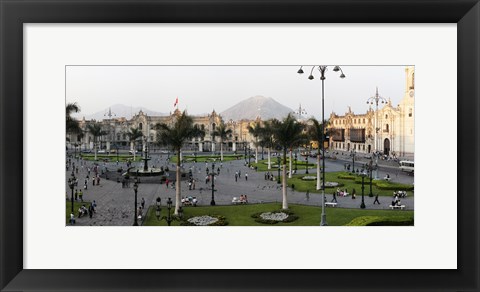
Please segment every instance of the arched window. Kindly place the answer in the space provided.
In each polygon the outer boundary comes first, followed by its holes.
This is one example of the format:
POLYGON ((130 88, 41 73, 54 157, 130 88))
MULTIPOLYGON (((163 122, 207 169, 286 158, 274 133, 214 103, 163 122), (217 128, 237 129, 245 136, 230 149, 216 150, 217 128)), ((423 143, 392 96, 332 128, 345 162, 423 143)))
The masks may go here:
POLYGON ((141 123, 139 123, 139 130, 143 130, 143 124, 141 123))
POLYGON ((216 125, 214 122, 212 125, 212 131, 215 131, 216 127, 216 125))
POLYGON ((386 124, 386 126, 385 131, 388 132, 389 132, 389 124, 386 124))

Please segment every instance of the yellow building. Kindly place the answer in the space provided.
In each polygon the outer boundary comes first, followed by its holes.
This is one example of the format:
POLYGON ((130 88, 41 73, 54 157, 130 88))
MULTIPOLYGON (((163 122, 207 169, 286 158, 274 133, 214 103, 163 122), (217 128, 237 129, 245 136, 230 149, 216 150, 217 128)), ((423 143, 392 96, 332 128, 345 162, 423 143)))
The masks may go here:
POLYGON ((331 114, 329 128, 330 134, 329 145, 332 150, 337 150, 348 151, 353 150, 364 153, 381 152, 382 154, 413 159, 414 153, 414 96, 415 98, 414 69, 413 65, 405 68, 406 80, 406 84, 402 100, 397 106, 393 106, 390 100, 383 99, 378 93, 378 89, 375 97, 370 98, 370 107, 365 114, 355 114, 350 107, 344 115, 331 114), (377 104, 381 104, 380 100, 384 101, 383 106, 377 109, 377 104))
MULTIPOLYGON (((184 146, 184 150, 197 151, 219 151, 219 137, 213 137, 213 133, 219 124, 224 123, 232 132, 224 143, 224 150, 231 151, 244 151, 246 147, 254 148, 254 137, 248 132, 248 126, 260 121, 255 121, 245 120, 235 121, 231 120, 226 122, 213 110, 211 114, 205 115, 193 116, 193 122, 206 132, 203 138, 198 137, 191 140, 184 146)), ((122 149, 126 148, 133 149, 133 143, 129 142, 127 134, 131 128, 137 128, 141 130, 148 143, 156 142, 156 131, 154 128, 157 123, 164 123, 171 126, 175 121, 175 118, 182 113, 178 109, 167 116, 150 116, 141 111, 130 119, 123 118, 125 117, 106 119, 98 122, 107 135, 98 138, 98 149, 114 150, 117 146, 122 149)), ((94 141, 93 136, 87 131, 87 125, 93 123, 98 123, 94 120, 86 120, 84 118, 78 122, 84 134, 82 135, 69 134, 70 146, 78 145, 79 150, 90 149, 94 148, 94 141)), ((137 143, 137 147, 142 147, 144 150, 145 145, 144 141, 137 143)))

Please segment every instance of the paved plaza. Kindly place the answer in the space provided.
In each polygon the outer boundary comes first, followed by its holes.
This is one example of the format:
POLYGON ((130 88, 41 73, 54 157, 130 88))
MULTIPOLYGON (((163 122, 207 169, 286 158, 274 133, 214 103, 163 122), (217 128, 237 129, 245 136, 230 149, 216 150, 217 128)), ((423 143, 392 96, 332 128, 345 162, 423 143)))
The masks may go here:
MULTIPOLYGON (((249 204, 276 202, 282 202, 282 187, 275 181, 265 181, 265 172, 258 172, 245 166, 245 160, 241 160, 223 162, 222 167, 218 161, 215 168, 220 167, 220 173, 215 180, 215 201, 217 205, 231 205, 233 197, 239 197, 243 194, 248 195, 249 204), (236 182, 235 175, 236 171, 240 172, 240 177, 236 182), (248 180, 245 180, 245 174, 248 174, 248 180)), ((99 185, 92 186, 91 172, 87 190, 84 190, 83 200, 89 202, 97 201, 96 211, 92 219, 87 216, 76 218, 76 225, 111 226, 128 226, 133 224, 134 204, 134 196, 133 183, 130 183, 130 187, 124 187, 115 180, 102 178, 99 185)), ((194 190, 189 190, 188 181, 182 181, 181 189, 182 197, 197 197, 198 205, 209 206, 212 198, 211 183, 205 184, 206 164, 201 162, 193 163, 183 164, 184 170, 192 169, 193 177, 196 181, 194 190)), ((145 209, 154 204, 157 197, 161 198, 163 208, 169 197, 175 200, 175 189, 170 185, 167 189, 166 184, 148 183, 140 183, 138 189, 138 205, 144 197, 145 203, 145 209)), ((399 171, 397 162, 379 161, 379 170, 378 177, 383 178, 387 172, 395 183, 413 184, 413 177, 399 171)), ((292 204, 300 204, 316 206, 321 206, 321 195, 316 193, 310 193, 308 200, 305 192, 299 192, 288 188, 288 202, 292 204)), ((388 209, 393 197, 379 196, 380 204, 373 205, 374 197, 368 197, 369 184, 365 183, 365 201, 366 209, 388 209)), ((339 153, 336 160, 326 159, 325 164, 327 172, 343 171, 345 163, 353 163, 347 154, 343 155, 339 153)), ((361 203, 361 190, 359 186, 356 198, 346 197, 337 197, 338 208, 359 208, 361 203)), ((72 159, 76 166, 79 165, 78 180, 78 189, 82 189, 87 175, 87 168, 92 168, 94 162, 72 159)), ((158 167, 167 165, 167 155, 154 153, 149 164, 158 167)), ((106 162, 99 162, 99 168, 116 169, 121 166, 126 169, 126 163, 106 162)), ((402 199, 402 204, 406 205, 407 210, 414 210, 414 199, 409 191, 410 196, 402 199)), ((331 202, 333 189, 327 189, 326 200, 331 202)), ((355 163, 357 167, 370 161, 366 159, 358 158, 359 162, 355 163)), ((71 199, 71 190, 66 182, 66 189, 67 200, 71 199)), ((316 169, 309 169, 309 175, 316 175, 316 169)), ((70 178, 71 168, 66 173, 66 181, 70 178)), ((168 163, 170 170, 176 169, 174 164, 168 163)), ((143 167, 143 162, 138 162, 134 166, 143 167)), ((298 173, 305 173, 305 169, 298 169, 298 173)), ((316 158, 310 158, 309 162, 314 163, 316 158)), ((273 169, 273 174, 277 176, 277 170, 273 169)), ((176 179, 172 172, 171 179, 176 179)), ((211 162, 206 165, 211 168, 211 162)))

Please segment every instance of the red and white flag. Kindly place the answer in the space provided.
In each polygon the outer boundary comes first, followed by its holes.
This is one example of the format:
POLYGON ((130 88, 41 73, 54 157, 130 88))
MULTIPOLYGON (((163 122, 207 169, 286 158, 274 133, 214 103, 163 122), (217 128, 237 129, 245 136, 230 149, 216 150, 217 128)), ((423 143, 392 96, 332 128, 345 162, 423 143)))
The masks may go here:
POLYGON ((178 98, 177 96, 174 104, 174 107, 177 106, 178 102, 178 98))

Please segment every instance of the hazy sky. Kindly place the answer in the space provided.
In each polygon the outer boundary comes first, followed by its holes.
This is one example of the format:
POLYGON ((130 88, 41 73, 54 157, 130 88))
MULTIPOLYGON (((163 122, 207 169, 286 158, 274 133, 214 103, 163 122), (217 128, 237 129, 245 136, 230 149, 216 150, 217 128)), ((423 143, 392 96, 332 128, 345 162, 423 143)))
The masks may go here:
MULTIPOLYGON (((278 102, 295 110, 301 104, 309 116, 321 117, 321 88, 320 73, 316 68, 313 73, 315 80, 307 80, 312 66, 304 66, 304 75, 297 74, 298 66, 68 66, 66 72, 66 102, 77 102, 81 108, 80 116, 89 115, 107 108, 115 104, 146 108, 150 110, 167 113, 173 111, 175 100, 178 96, 180 110, 187 109, 189 114, 198 114, 209 113, 214 109, 218 112, 223 111, 239 102, 252 96, 261 95, 274 98, 278 102)), ((333 66, 326 72, 325 89, 325 114, 326 118, 333 111, 341 115, 345 113, 349 105, 356 114, 364 113, 368 108, 366 100, 375 94, 376 86, 378 86, 380 96, 391 99, 394 106, 398 104, 404 95, 405 85, 405 66, 341 66, 346 78, 339 78, 340 72, 333 72, 333 66)))

